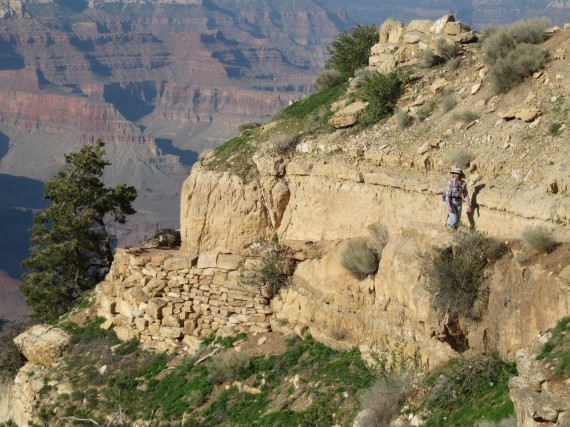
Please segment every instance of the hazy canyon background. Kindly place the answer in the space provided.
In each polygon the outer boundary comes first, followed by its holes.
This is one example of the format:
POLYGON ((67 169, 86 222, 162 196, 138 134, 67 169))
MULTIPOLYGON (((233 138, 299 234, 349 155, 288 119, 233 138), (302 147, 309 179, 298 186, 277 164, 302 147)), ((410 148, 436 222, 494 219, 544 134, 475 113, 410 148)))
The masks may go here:
POLYGON ((567 22, 570 1, 453 1, 449 0, 421 1, 330 0, 326 2, 301 0, 0 0, 0 318, 10 318, 26 309, 17 291, 21 260, 27 256, 29 229, 34 212, 43 207, 43 183, 62 167, 65 153, 78 150, 81 145, 104 139, 111 164, 104 179, 110 184, 124 182, 137 187, 139 194, 136 204, 138 213, 119 231, 121 245, 136 245, 164 226, 178 228, 180 188, 199 152, 215 147, 237 134, 237 125, 250 121, 263 122, 290 102, 311 92, 314 78, 324 67, 327 46, 338 32, 348 30, 357 23, 380 25, 389 16, 406 22, 416 18, 437 18, 451 11, 459 20, 479 29, 486 24, 507 24, 519 19, 548 16, 554 26, 567 22))

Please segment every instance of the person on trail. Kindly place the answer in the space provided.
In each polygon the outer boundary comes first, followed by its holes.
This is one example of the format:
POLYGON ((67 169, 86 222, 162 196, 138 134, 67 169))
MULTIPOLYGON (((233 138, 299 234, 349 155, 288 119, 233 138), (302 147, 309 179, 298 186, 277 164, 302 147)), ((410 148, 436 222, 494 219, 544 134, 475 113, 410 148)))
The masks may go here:
POLYGON ((459 226, 461 217, 463 200, 468 203, 467 210, 468 215, 471 211, 471 204, 468 193, 467 184, 464 180, 465 176, 461 168, 455 168, 450 172, 453 178, 448 181, 445 189, 443 198, 445 203, 449 220, 447 226, 451 229, 455 229, 459 226))

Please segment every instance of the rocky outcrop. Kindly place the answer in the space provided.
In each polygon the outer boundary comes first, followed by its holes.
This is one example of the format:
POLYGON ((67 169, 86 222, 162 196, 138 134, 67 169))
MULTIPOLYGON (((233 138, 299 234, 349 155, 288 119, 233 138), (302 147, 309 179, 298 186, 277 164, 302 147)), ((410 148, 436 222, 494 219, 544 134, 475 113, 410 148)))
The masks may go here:
POLYGON ((97 299, 100 308, 98 314, 108 319, 102 326, 108 329, 113 329, 122 340, 138 338, 144 347, 161 351, 171 351, 184 350, 192 355, 200 347, 201 339, 215 332, 220 335, 230 335, 239 332, 262 332, 270 329, 269 319, 272 312, 267 293, 260 280, 254 278, 260 261, 258 257, 245 257, 240 254, 230 254, 213 251, 202 252, 199 257, 178 255, 175 250, 171 253, 140 250, 118 250, 112 268, 106 279, 98 288, 100 292, 97 299))
POLYGON ((529 348, 522 349, 517 352, 516 357, 518 375, 510 379, 509 384, 511 401, 513 401, 517 418, 517 427, 570 426, 570 391, 568 387, 568 381, 554 376, 551 368, 546 362, 537 360, 541 347, 551 339, 551 332, 535 338, 529 348))
POLYGON ((414 63, 418 59, 421 51, 430 49, 437 52, 437 43, 443 43, 451 45, 457 48, 460 44, 473 42, 477 38, 473 32, 464 30, 460 23, 455 21, 454 15, 446 15, 435 21, 427 20, 412 20, 406 27, 402 22, 389 18, 380 26, 379 35, 379 42, 372 47, 368 64, 380 72, 389 72, 396 68, 397 64, 414 63))
POLYGON ((48 367, 53 365, 59 358, 69 343, 70 337, 66 332, 61 329, 46 325, 35 325, 16 337, 13 341, 26 358, 31 363, 48 367))
MULTIPOLYGON (((238 177, 205 170, 206 166, 195 166, 185 185, 182 198, 184 208, 181 218, 184 253, 196 253, 215 248, 237 253, 259 235, 276 233, 281 240, 334 241, 319 257, 301 262, 295 271, 293 283, 271 301, 275 317, 290 323, 291 330, 308 328, 314 336, 324 339, 340 328, 352 345, 366 344, 370 347, 404 341, 408 351, 433 363, 445 359, 455 352, 453 334, 462 335, 465 346, 482 352, 490 339, 504 357, 512 359, 516 350, 526 347, 538 330, 545 329, 570 312, 570 288, 564 279, 551 271, 526 265, 513 255, 507 255, 495 269, 488 305, 488 317, 481 323, 450 323, 449 319, 439 317, 431 308, 418 260, 417 253, 449 242, 449 236, 443 232, 443 219, 439 194, 441 179, 431 181, 427 175, 421 180, 409 174, 388 173, 383 165, 393 159, 380 159, 380 166, 352 164, 341 160, 323 162, 292 160, 285 163, 285 174, 278 179, 268 173, 270 168, 260 171, 259 180, 245 185, 238 177), (350 277, 339 264, 344 240, 367 235, 366 226, 376 222, 387 225, 391 237, 383 253, 379 271, 375 276, 360 282, 350 277), (267 217, 267 206, 262 195, 268 188, 264 182, 285 182, 289 193, 287 203, 281 206, 281 223, 272 230, 267 217)), ((477 196, 481 211, 475 219, 477 227, 493 235, 516 235, 520 230, 542 218, 548 220, 553 205, 534 205, 531 210, 527 203, 502 193, 499 189, 486 189, 477 196), (510 199, 507 210, 502 201, 506 198, 510 199)), ((410 164, 411 160, 399 158, 400 164, 410 164)))

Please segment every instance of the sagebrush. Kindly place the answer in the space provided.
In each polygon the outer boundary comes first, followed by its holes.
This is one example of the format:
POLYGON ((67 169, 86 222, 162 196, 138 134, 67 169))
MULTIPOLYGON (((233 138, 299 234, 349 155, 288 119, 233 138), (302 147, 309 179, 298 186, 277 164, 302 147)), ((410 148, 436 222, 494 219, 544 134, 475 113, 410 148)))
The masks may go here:
POLYGON ((340 71, 336 70, 325 70, 315 78, 315 86, 318 91, 326 90, 338 85, 339 84, 346 80, 345 79, 340 71))
POLYGON ((398 128, 402 130, 409 127, 413 124, 413 117, 406 112, 404 111, 399 111, 394 115, 394 119, 398 128))
POLYGON ((490 73, 490 80, 492 88, 496 92, 506 92, 525 78, 529 76, 542 67, 546 60, 546 52, 542 47, 531 44, 520 44, 512 50, 503 58, 498 59, 493 66, 490 73))
POLYGON ((232 349, 214 355, 207 364, 208 376, 209 381, 213 384, 220 384, 226 381, 236 379, 240 373, 244 372, 249 366, 251 362, 251 358, 249 354, 245 352, 237 352, 232 349))
POLYGON ((379 265, 379 258, 376 251, 372 248, 368 239, 360 238, 348 241, 344 250, 341 256, 341 264, 351 275, 359 280, 362 280, 367 277, 376 273, 379 265))
POLYGON ((550 231, 544 226, 538 225, 539 226, 529 227, 525 228, 522 232, 521 237, 526 247, 533 250, 544 253, 548 253, 552 252, 555 248, 557 244, 552 235, 550 231))
POLYGON ((453 246, 434 247, 432 251, 420 256, 421 269, 427 280, 427 287, 432 296, 433 303, 436 309, 458 316, 476 319, 482 314, 473 308, 478 298, 485 295, 484 283, 487 277, 485 269, 489 264, 499 258, 505 251, 505 246, 475 230, 464 231, 460 230, 455 233, 453 246))
POLYGON ((403 406, 404 400, 412 388, 412 376, 408 373, 401 373, 393 373, 379 376, 372 385, 361 394, 360 399, 360 406, 361 410, 367 410, 366 417, 363 421, 363 425, 378 426, 388 426, 392 420, 399 415, 401 407, 403 406))

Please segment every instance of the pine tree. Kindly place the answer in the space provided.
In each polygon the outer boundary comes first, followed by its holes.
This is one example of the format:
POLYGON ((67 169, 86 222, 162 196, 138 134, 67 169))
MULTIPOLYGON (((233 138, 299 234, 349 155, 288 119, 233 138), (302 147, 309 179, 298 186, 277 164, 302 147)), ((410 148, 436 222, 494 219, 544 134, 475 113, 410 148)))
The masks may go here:
POLYGON ((132 205, 137 195, 135 187, 122 184, 112 188, 105 187, 102 178, 104 167, 111 164, 105 160, 104 143, 100 140, 93 146, 85 146, 77 153, 65 155, 66 166, 45 184, 44 197, 53 203, 35 216, 31 234, 30 256, 21 264, 29 270, 23 276, 22 293, 27 303, 32 309, 34 318, 43 321, 51 320, 68 311, 74 302, 80 301, 86 290, 93 288, 105 275, 113 260, 113 244, 115 237, 108 232, 108 225, 113 222, 123 224, 127 216, 136 213, 132 205))

